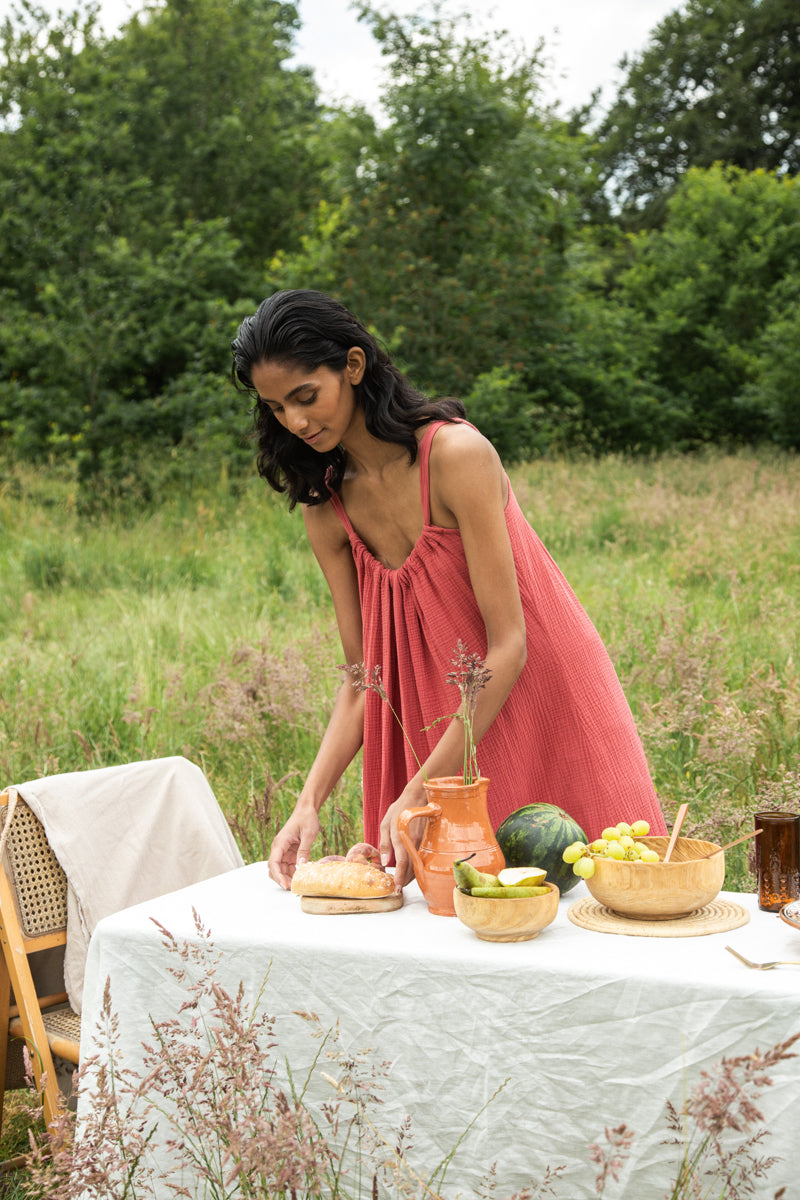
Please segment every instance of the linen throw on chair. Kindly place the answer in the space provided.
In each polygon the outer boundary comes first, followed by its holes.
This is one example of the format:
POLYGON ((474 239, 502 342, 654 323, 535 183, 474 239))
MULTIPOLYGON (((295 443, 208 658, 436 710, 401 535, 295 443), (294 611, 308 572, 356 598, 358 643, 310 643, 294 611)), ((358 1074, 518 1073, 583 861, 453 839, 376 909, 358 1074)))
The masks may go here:
POLYGON ((187 759, 177 756, 92 770, 56 775, 16 785, 16 789, 43 825, 50 844, 68 879, 67 939, 64 963, 65 987, 73 1010, 80 1013, 86 956, 91 933, 102 918, 120 910, 242 866, 243 860, 224 816, 203 772, 187 759))

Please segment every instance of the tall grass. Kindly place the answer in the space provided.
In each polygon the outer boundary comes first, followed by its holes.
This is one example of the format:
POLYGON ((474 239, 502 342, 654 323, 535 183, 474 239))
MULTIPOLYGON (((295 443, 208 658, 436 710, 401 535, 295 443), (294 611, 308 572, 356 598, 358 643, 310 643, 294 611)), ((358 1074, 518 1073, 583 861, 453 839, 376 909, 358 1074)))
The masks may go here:
MULTIPOLYGON (((273 832, 289 810, 316 748, 340 674, 341 654, 324 582, 307 546, 300 513, 290 514, 259 480, 215 479, 166 488, 162 503, 88 508, 68 471, 39 470, 6 461, 0 481, 0 786, 48 774, 180 752, 203 766, 249 861, 266 855, 273 832)), ((684 799, 690 802, 689 830, 729 840, 752 826, 752 813, 762 804, 800 809, 800 460, 761 452, 755 455, 538 462, 512 471, 512 482, 524 510, 572 584, 609 646, 640 729, 663 807, 670 817, 684 799)), ((327 808, 321 854, 360 839, 359 763, 355 763, 327 808)), ((726 888, 753 889, 746 845, 727 854, 726 888)), ((12 1195, 15 1183, 0 1178, 0 1194, 12 1195)))
MULTIPOLYGON (((763 452, 737 455, 675 456, 638 462, 609 458, 593 463, 540 463, 522 470, 514 480, 524 508, 581 598, 609 647, 641 733, 662 805, 669 818, 684 800, 691 805, 685 832, 729 840, 752 827, 752 815, 760 805, 800 808, 800 693, 797 652, 800 639, 800 460, 763 452)), ((752 850, 746 845, 726 854, 726 887, 735 891, 752 889, 752 850)))
MULTIPOLYGON (((0 769, 7 782, 159 755, 184 754, 203 766, 223 807, 233 819, 258 807, 269 824, 264 832, 249 830, 251 858, 260 856, 274 829, 290 806, 318 742, 338 677, 333 665, 342 657, 327 609, 325 584, 307 547, 300 512, 291 517, 256 481, 241 489, 221 478, 215 487, 173 495, 157 508, 117 510, 89 517, 80 511, 70 477, 7 468, 0 490, 0 558, 5 600, 0 616, 3 671, 0 683, 0 769)), ((354 769, 336 797, 349 825, 359 822, 358 777, 354 769)))
MULTIPOLYGON (((179 752, 202 765, 249 858, 264 857, 274 829, 290 808, 316 748, 340 674, 334 668, 342 656, 325 585, 305 539, 302 518, 256 479, 230 480, 223 469, 209 483, 207 465, 197 482, 168 487, 161 503, 88 510, 70 474, 61 470, 39 471, 6 461, 0 480, 0 647, 0 770, 3 782, 179 752)), ((521 505, 587 608, 612 654, 643 738, 662 804, 669 818, 684 799, 690 801, 690 831, 731 839, 750 826, 758 804, 800 806, 800 695, 797 652, 800 623, 800 463, 795 456, 762 453, 649 459, 545 460, 514 470, 511 478, 521 505)), ((359 763, 355 763, 329 807, 323 841, 329 851, 360 834, 359 763)), ((728 856, 727 888, 751 888, 747 844, 728 856)))

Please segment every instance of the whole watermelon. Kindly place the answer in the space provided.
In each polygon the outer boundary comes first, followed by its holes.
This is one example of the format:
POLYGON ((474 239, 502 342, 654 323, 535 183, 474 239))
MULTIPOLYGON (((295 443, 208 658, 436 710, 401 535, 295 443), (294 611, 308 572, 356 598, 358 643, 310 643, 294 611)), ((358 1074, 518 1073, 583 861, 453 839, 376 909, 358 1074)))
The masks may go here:
POLYGON ((571 866, 563 861, 562 854, 566 847, 577 841, 587 843, 586 835, 577 822, 558 806, 547 803, 532 803, 515 810, 502 823, 496 832, 496 837, 504 856, 508 867, 538 867, 546 870, 548 881, 556 884, 563 895, 580 881, 571 866))

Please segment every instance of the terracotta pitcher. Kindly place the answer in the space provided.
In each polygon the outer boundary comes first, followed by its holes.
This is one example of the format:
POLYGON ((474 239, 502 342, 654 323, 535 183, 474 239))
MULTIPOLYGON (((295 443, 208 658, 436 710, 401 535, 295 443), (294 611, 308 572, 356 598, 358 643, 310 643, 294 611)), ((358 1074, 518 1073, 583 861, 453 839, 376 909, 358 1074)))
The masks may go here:
POLYGON ((411 859, 416 878, 431 913, 438 915, 456 916, 453 901, 454 880, 453 863, 474 853, 470 861, 478 870, 496 874, 505 867, 505 859, 496 839, 488 816, 487 803, 488 778, 481 778, 472 784, 464 784, 460 775, 427 781, 424 785, 428 800, 427 806, 404 811, 398 821, 399 836, 411 859), (425 818, 426 827, 418 849, 413 843, 408 831, 409 824, 417 818, 425 818))

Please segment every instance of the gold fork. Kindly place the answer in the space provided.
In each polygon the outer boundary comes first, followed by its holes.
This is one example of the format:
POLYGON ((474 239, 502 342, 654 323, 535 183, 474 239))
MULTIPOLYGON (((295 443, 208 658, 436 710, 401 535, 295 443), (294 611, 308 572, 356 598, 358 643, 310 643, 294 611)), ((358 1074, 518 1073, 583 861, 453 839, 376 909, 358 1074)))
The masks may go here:
POLYGON ((782 960, 763 963, 754 963, 729 946, 725 946, 727 950, 749 968, 759 970, 770 970, 782 965, 795 965, 800 966, 800 961, 790 960, 782 960))

